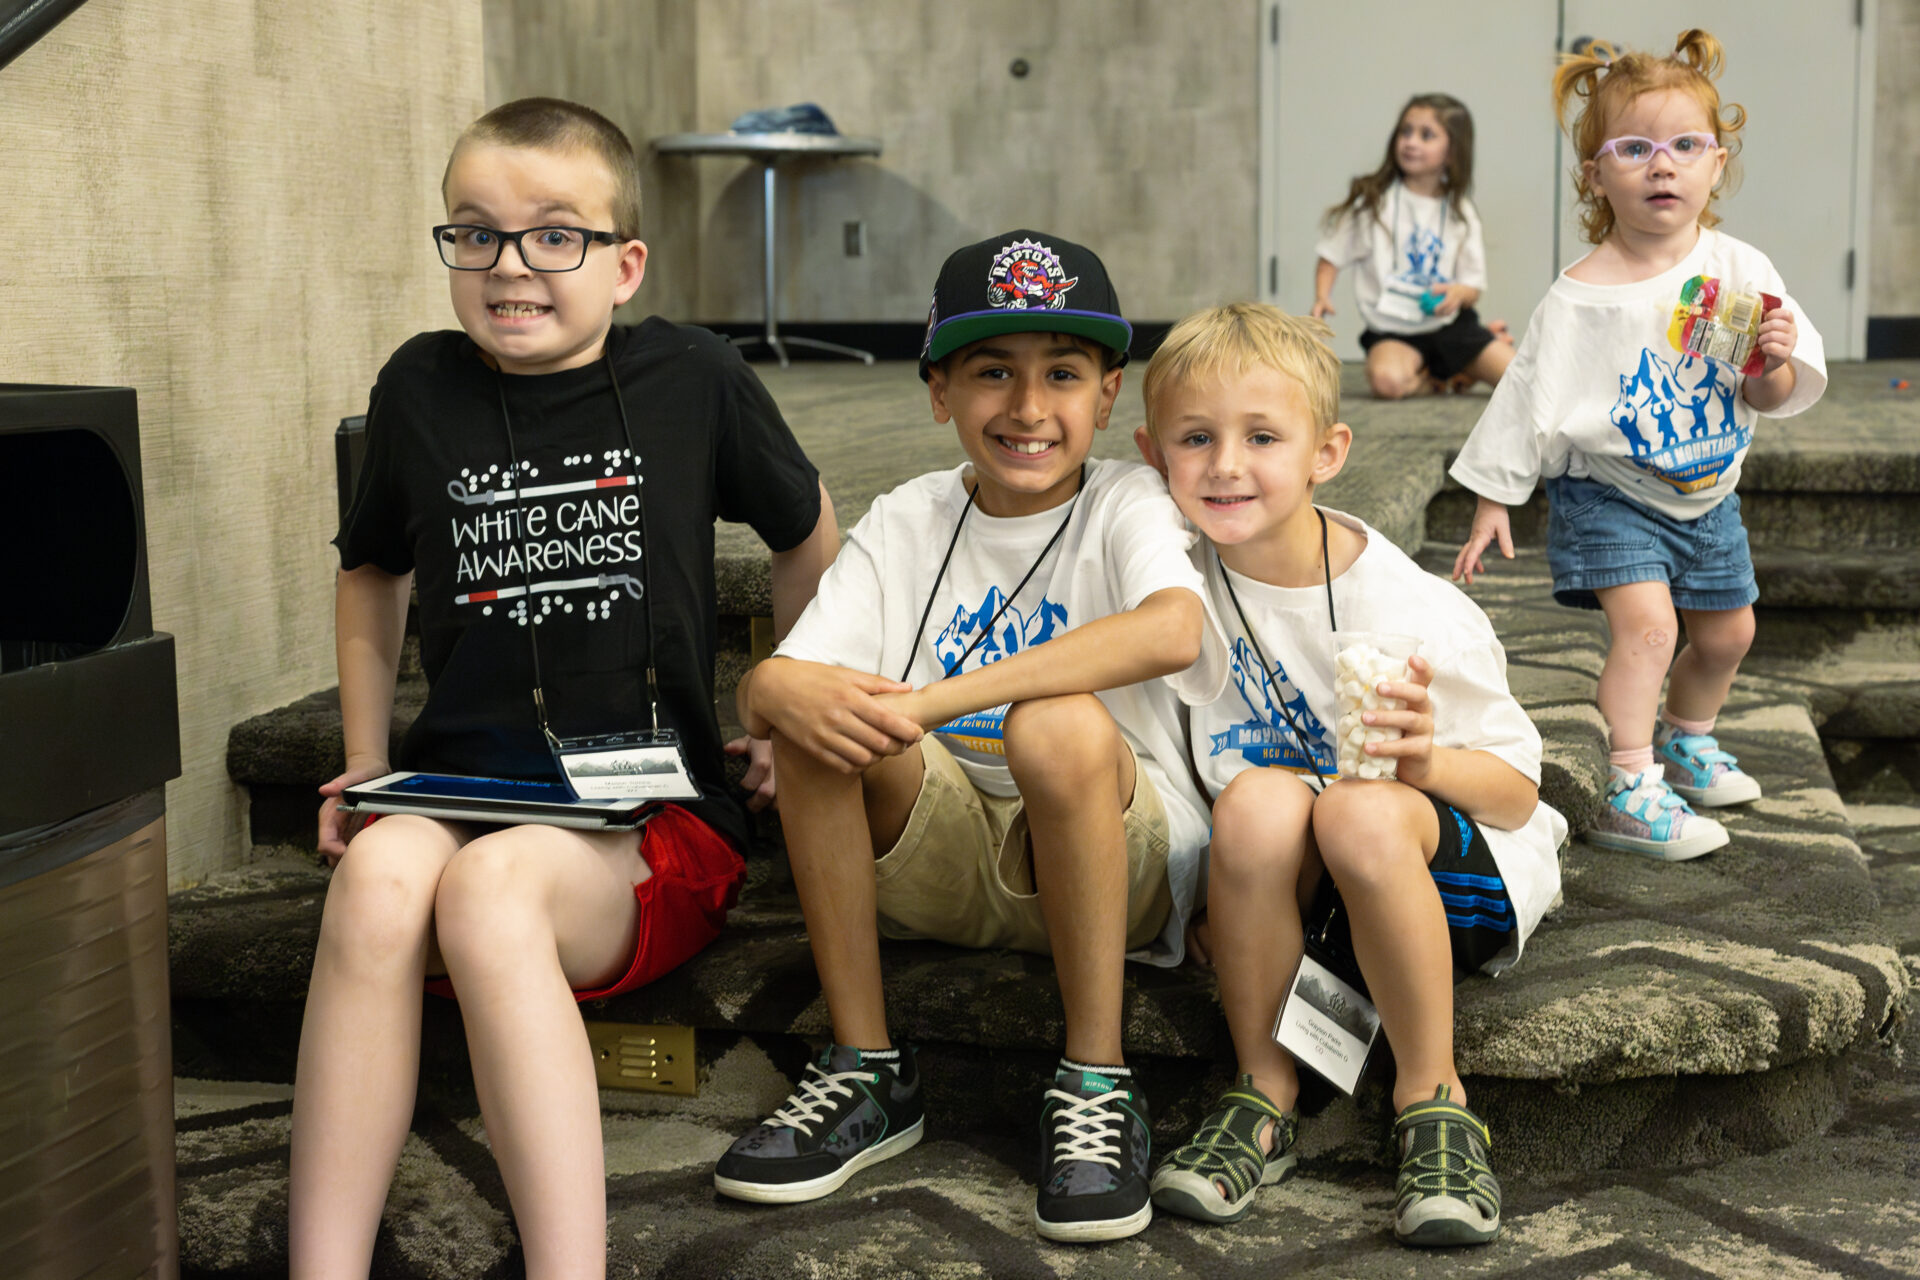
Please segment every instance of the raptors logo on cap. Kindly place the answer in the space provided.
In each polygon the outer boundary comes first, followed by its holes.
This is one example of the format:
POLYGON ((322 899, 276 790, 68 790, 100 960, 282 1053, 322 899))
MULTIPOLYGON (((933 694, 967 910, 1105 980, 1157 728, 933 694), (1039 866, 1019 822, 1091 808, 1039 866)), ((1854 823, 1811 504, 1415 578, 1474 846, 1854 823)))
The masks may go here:
POLYGON ((1033 308, 1065 309, 1067 293, 1078 283, 1078 277, 1068 278, 1056 253, 1036 240, 1019 240, 1001 250, 995 257, 989 272, 988 301, 991 307, 1018 310, 1033 308))

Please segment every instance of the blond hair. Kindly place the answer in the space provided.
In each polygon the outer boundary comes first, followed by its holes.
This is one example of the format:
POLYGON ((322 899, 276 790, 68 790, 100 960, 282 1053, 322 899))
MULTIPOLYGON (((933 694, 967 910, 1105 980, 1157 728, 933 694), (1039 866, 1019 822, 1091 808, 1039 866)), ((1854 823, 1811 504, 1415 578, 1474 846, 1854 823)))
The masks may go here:
POLYGON ((1589 243, 1600 244, 1615 226, 1612 207, 1590 188, 1585 171, 1607 139, 1609 124, 1635 99, 1647 92, 1672 89, 1692 95, 1704 108, 1719 145, 1729 150, 1729 165, 1699 216, 1700 225, 1710 228, 1720 223, 1712 203, 1722 194, 1730 194, 1738 182, 1731 160, 1739 151, 1739 133, 1746 122, 1745 109, 1738 104, 1722 104, 1716 85, 1724 60, 1722 45, 1710 34, 1697 28, 1681 32, 1671 55, 1659 56, 1636 51, 1621 52, 1605 41, 1596 41, 1580 52, 1563 55, 1551 85, 1556 116, 1572 141, 1577 161, 1573 176, 1582 211, 1582 229, 1589 243), (1577 98, 1579 105, 1568 118, 1577 98))
POLYGON ((1148 428, 1157 438, 1156 401, 1165 387, 1214 382, 1241 375, 1256 367, 1269 367, 1301 384, 1317 430, 1325 430, 1338 419, 1340 362, 1327 343, 1333 330, 1321 320, 1291 315, 1263 302, 1236 302, 1195 313, 1178 322, 1168 333, 1148 364, 1141 384, 1148 428))
POLYGON ((583 150, 602 160, 611 180, 610 203, 614 234, 624 241, 640 238, 641 198, 638 160, 626 135, 608 119, 587 107, 560 99, 536 97, 517 100, 492 109, 471 124, 454 144, 442 182, 443 195, 454 161, 468 144, 504 146, 563 152, 583 150))

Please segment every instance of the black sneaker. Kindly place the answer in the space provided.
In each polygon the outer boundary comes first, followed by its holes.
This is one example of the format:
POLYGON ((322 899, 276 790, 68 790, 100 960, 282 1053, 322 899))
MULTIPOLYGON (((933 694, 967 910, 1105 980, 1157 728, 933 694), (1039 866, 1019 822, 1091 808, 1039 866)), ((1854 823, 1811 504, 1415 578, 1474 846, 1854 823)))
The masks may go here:
POLYGON ((1065 1242, 1090 1242, 1123 1238, 1143 1231, 1152 1219, 1149 1182, 1150 1134, 1145 1100, 1128 1084, 1092 1071, 1062 1069, 1045 1095, 1042 1113, 1042 1174, 1034 1214, 1035 1228, 1043 1238, 1065 1242))
POLYGON ((864 1064, 860 1050, 834 1044, 812 1065, 781 1110, 737 1140, 718 1161, 713 1178, 716 1191, 734 1198, 763 1203, 791 1203, 821 1198, 840 1188, 856 1171, 896 1155, 915 1145, 923 1135, 923 1115, 913 1051, 902 1046, 899 1075, 884 1064, 864 1064))

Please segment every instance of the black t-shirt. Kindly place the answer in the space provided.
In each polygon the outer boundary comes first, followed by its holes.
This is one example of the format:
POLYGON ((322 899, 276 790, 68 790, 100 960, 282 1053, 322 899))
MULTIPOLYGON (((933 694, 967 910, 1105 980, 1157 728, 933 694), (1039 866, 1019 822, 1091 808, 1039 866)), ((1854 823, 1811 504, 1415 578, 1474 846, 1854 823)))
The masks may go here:
POLYGON ((661 726, 678 730, 704 798, 687 806, 737 844, 745 844, 744 814, 726 787, 713 687, 716 617, 713 520, 748 522, 773 551, 789 550, 809 536, 819 517, 818 478, 763 386, 732 347, 714 333, 653 318, 607 337, 639 459, 630 456, 606 361, 546 375, 498 375, 464 332, 420 334, 399 349, 378 376, 367 411, 367 458, 352 505, 335 540, 346 570, 369 564, 396 575, 414 572, 428 701, 402 743, 397 768, 520 778, 558 777, 533 709, 533 637, 550 724, 561 737, 644 728, 648 629, 642 591, 650 589, 661 726), (500 402, 503 388, 523 476, 517 486, 500 402))

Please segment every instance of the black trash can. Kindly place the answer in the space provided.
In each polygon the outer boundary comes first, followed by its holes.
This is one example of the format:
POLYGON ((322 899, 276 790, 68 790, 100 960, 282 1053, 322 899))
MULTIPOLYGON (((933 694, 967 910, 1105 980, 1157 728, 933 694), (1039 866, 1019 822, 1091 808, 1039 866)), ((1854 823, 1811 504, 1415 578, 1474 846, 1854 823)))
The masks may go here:
POLYGON ((12 1278, 177 1275, 170 1026, 167 988, 165 782, 180 773, 173 637, 151 631, 136 401, 132 389, 0 384, 0 783, 0 1270, 12 1278))

